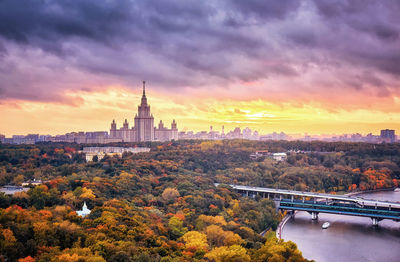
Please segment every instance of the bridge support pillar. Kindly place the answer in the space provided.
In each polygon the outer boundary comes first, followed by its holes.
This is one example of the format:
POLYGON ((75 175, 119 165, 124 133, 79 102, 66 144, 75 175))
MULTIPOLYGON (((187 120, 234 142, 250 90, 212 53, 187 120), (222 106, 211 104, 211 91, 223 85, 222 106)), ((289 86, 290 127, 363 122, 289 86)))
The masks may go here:
POLYGON ((312 220, 317 220, 318 218, 318 212, 311 212, 312 220))
POLYGON ((378 219, 376 218, 371 218, 372 220, 372 225, 374 226, 378 226, 378 219))

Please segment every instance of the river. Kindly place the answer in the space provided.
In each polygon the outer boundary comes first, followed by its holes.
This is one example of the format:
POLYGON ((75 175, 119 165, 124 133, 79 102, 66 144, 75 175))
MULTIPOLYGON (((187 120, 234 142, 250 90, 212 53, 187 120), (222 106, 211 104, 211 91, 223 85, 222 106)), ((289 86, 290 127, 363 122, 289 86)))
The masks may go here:
MULTIPOLYGON (((305 258, 314 260, 318 262, 329 262, 333 261, 340 262, 376 261, 395 262, 400 261, 400 222, 396 222, 389 220, 381 220, 378 227, 373 227, 371 218, 325 214, 320 213, 318 221, 312 221, 310 213, 304 212, 297 212, 294 218, 290 219, 284 227, 282 233, 282 238, 287 241, 288 240, 295 242, 305 258), (322 224, 327 221, 331 222, 331 226, 325 230, 321 228, 322 224)), ((394 201, 400 202, 400 192, 388 191, 383 192, 371 193, 358 195, 366 199, 394 201)))

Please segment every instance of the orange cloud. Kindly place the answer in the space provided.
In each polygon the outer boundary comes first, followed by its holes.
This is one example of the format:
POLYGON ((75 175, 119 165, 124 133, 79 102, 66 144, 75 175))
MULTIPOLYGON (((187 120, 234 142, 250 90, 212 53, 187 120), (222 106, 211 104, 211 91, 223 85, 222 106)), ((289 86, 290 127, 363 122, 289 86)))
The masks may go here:
MULTIPOLYGON (((316 101, 303 101, 299 100, 274 102, 266 99, 239 99, 197 96, 193 94, 172 94, 160 92, 155 92, 150 89, 148 93, 148 98, 156 123, 161 119, 168 125, 173 119, 177 120, 179 130, 185 128, 196 131, 205 130, 211 125, 217 130, 224 124, 226 130, 232 129, 237 126, 256 129, 263 133, 278 131, 283 131, 287 133, 352 133, 356 132, 367 133, 371 132, 376 133, 382 128, 389 128, 400 129, 400 116, 397 112, 399 108, 399 97, 391 97, 388 106, 359 108, 355 107, 341 108, 334 108, 334 102, 322 100, 316 101)), ((120 126, 125 118, 133 126, 133 119, 140 101, 141 92, 133 92, 129 89, 122 86, 112 86, 103 91, 78 91, 67 93, 66 96, 73 100, 79 101, 79 103, 70 104, 18 101, 7 101, 0 104, 0 112, 2 116, 0 120, 0 132, 7 135, 32 133, 49 134, 61 134, 74 131, 92 131, 109 130, 110 123, 114 118, 120 126)), ((349 103, 360 103, 358 98, 344 96, 343 100, 349 103)))

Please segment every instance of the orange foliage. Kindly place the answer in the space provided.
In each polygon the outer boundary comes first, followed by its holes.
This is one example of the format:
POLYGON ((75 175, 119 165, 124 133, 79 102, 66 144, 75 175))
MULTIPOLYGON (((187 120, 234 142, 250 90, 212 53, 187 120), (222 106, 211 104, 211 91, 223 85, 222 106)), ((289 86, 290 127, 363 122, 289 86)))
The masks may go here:
POLYGON ((181 253, 185 256, 192 257, 194 256, 194 253, 189 251, 184 251, 181 253))
POLYGON ((184 214, 178 213, 173 216, 181 220, 182 221, 186 220, 185 219, 185 218, 184 214))
POLYGON ((30 256, 27 257, 23 258, 22 258, 17 261, 19 262, 35 262, 35 259, 30 256))
POLYGON ((48 210, 40 210, 39 213, 45 220, 50 220, 52 218, 53 214, 48 210))
POLYGON ((5 209, 5 210, 7 213, 9 212, 17 211, 21 211, 25 210, 21 207, 17 205, 13 205, 5 209))
POLYGON ((65 152, 69 153, 73 153, 76 152, 76 149, 71 147, 66 146, 65 149, 64 147, 65 152))
POLYGON ((361 190, 366 190, 377 189, 388 188, 393 187, 393 181, 391 178, 389 173, 390 171, 386 169, 374 170, 376 169, 368 169, 362 173, 360 187, 361 190))

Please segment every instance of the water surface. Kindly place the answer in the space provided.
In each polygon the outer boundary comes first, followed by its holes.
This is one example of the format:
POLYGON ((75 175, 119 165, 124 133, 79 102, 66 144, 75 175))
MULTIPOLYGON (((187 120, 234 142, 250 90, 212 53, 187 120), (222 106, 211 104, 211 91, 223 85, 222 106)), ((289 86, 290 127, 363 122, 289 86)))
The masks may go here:
MULTIPOLYGON (((312 221, 310 213, 304 212, 297 212, 294 218, 288 221, 282 232, 282 238, 286 240, 290 240, 294 241, 302 252, 304 257, 318 261, 316 262, 335 261, 347 261, 351 262, 366 261, 371 261, 400 262, 400 222, 396 222, 389 220, 381 220, 378 227, 373 227, 371 219, 366 217, 360 217, 325 214, 320 213, 318 221, 312 221), (323 230, 322 224, 328 220, 332 225, 327 229, 323 230)), ((385 192, 371 193, 360 195, 362 197, 368 199, 395 201, 400 202, 400 192, 387 191, 385 192)))

